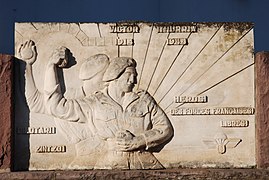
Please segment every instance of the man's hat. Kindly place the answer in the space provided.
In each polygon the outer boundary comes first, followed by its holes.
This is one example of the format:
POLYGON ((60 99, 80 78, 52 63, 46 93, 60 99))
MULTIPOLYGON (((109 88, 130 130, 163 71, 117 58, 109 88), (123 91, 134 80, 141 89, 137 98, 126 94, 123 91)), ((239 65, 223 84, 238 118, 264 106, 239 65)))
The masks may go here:
POLYGON ((113 59, 112 59, 107 69, 104 74, 103 79, 103 81, 107 82, 116 79, 124 72, 127 67, 136 67, 136 61, 133 59, 129 57, 117 57, 113 59))
POLYGON ((97 74, 106 69, 109 64, 109 59, 107 55, 103 54, 97 54, 93 56, 92 56, 87 59, 86 60, 81 66, 79 73, 79 78, 83 80, 91 79, 93 77, 97 74))

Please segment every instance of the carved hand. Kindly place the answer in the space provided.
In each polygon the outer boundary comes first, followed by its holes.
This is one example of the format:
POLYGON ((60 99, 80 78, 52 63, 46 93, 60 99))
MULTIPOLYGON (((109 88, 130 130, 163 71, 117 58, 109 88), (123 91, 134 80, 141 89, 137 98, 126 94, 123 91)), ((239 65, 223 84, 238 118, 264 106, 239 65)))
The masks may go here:
POLYGON ((30 41, 26 41, 23 45, 22 43, 19 49, 18 53, 20 57, 18 57, 28 64, 32 65, 36 60, 37 56, 37 53, 35 44, 32 40, 28 40, 30 41))
POLYGON ((57 67, 61 67, 61 68, 66 66, 68 62, 68 53, 67 55, 68 49, 65 47, 61 46, 61 47, 55 50, 54 51, 51 56, 50 59, 50 63, 59 66, 57 67))
POLYGON ((120 132, 120 136, 117 136, 116 138, 117 150, 120 151, 132 151, 140 149, 146 146, 146 144, 145 140, 143 136, 135 136, 128 131, 127 130, 124 132, 120 132))

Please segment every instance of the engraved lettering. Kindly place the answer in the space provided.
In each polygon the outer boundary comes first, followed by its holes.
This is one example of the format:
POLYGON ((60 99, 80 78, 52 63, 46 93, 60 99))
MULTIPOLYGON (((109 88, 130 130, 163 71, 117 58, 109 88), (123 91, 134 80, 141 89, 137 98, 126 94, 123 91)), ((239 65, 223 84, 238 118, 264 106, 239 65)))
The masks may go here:
POLYGON ((36 152, 38 153, 42 151, 41 148, 42 150, 42 146, 40 146, 38 147, 36 152))
POLYGON ((167 41, 167 45, 187 45, 188 43, 187 39, 185 38, 168 38, 167 41))
POLYGON ((39 132, 37 133, 44 134, 44 128, 39 128, 35 129, 38 131, 35 133, 39 132))
POLYGON ((66 146, 64 145, 58 145, 60 146, 54 145, 56 146, 38 146, 36 150, 36 153, 65 153, 66 151, 66 146))
POLYGON ((206 96, 175 96, 175 103, 207 103, 208 101, 208 97, 206 96))
MULTIPOLYGON (((187 115, 252 115, 255 113, 255 109, 251 107, 220 107, 216 108, 184 108, 172 109, 170 112, 172 116, 187 115)), ((229 122, 231 121, 227 122, 227 126, 233 126, 233 123, 235 122, 229 122)), ((192 100, 188 97, 183 98, 187 101, 188 101, 192 100)), ((176 98, 175 100, 177 100, 176 98)))
POLYGON ((20 127, 16 128, 17 135, 18 134, 56 134, 56 127, 20 127))
POLYGON ((134 44, 134 39, 123 39, 117 38, 116 41, 116 45, 119 46, 133 46, 134 44))
POLYGON ((186 33, 197 32, 197 26, 193 25, 188 25, 190 26, 184 25, 160 25, 158 26, 157 27, 157 32, 160 33, 186 33))
POLYGON ((180 108, 178 109, 173 109, 171 110, 171 114, 172 116, 187 115, 210 115, 211 112, 209 108, 180 108))
POLYGON ((110 32, 113 33, 139 33, 140 29, 138 25, 111 25, 110 28, 110 32))
POLYGON ((249 121, 247 120, 222 120, 221 123, 221 127, 248 127, 249 125, 249 121))
POLYGON ((253 115, 255 111, 255 109, 250 107, 222 107, 220 108, 215 108, 212 110, 212 114, 219 115, 253 115))
POLYGON ((33 128, 29 127, 27 131, 27 134, 35 134, 35 128, 33 128))

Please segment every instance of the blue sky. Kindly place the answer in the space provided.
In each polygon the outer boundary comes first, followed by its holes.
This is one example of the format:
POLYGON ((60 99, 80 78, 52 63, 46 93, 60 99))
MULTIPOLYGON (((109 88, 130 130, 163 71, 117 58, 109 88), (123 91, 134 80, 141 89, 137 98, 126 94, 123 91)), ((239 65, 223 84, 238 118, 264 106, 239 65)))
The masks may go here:
POLYGON ((97 1, 89 0, 6 0, 0 0, 0 53, 14 54, 14 23, 17 22, 112 22, 132 20, 138 21, 157 22, 253 22, 255 27, 255 52, 269 50, 269 17, 268 13, 269 5, 269 0, 99 0, 97 1))

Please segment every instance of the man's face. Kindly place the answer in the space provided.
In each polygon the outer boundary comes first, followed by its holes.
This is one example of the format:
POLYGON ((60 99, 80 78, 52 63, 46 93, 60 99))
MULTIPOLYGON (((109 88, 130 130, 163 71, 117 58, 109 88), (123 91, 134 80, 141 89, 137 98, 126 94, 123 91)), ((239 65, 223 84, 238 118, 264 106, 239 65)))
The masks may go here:
POLYGON ((128 93, 126 92, 130 92, 132 91, 134 87, 137 82, 137 74, 136 69, 132 67, 128 67, 128 69, 127 67, 125 71, 117 80, 117 84, 118 86, 123 92, 128 93))

